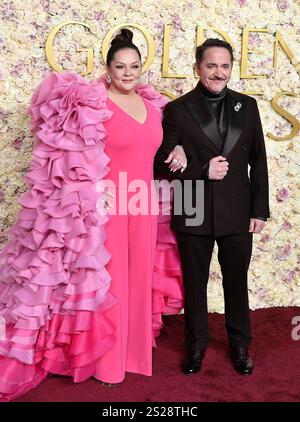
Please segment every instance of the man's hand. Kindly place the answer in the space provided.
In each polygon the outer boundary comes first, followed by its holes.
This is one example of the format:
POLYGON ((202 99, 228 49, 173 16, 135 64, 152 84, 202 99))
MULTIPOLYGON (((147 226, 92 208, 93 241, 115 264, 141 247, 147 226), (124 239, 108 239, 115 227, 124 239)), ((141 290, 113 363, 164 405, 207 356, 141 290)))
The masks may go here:
POLYGON ((179 145, 177 145, 171 152, 168 157, 164 162, 166 163, 170 163, 169 167, 171 172, 174 172, 180 169, 182 173, 183 172, 187 166, 187 161, 185 153, 183 148, 179 145))
POLYGON ((208 178, 211 180, 222 180, 226 175, 228 171, 228 167, 229 165, 225 157, 219 156, 212 158, 209 163, 208 178))
POLYGON ((260 233, 264 227, 265 225, 265 221, 258 219, 256 219, 252 218, 251 220, 250 218, 249 232, 252 233, 260 233))

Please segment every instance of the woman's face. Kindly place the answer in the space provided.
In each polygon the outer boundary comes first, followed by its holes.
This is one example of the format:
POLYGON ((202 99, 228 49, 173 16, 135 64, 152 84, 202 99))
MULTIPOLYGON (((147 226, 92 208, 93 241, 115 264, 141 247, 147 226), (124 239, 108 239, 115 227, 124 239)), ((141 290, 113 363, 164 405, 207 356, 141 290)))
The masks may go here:
POLYGON ((141 62, 138 54, 135 50, 130 48, 119 50, 119 51, 115 53, 114 57, 107 70, 111 78, 111 86, 117 90, 121 91, 123 93, 127 94, 135 90, 136 86, 139 82, 141 74, 142 68, 141 62))

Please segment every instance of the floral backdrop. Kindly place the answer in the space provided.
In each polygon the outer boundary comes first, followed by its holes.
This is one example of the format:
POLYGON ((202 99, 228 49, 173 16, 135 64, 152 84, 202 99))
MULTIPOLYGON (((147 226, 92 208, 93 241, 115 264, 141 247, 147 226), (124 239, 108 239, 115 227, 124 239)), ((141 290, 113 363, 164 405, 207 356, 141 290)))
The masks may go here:
MULTIPOLYGON (((155 44, 155 58, 142 78, 160 90, 178 96, 190 90, 196 83, 193 68, 197 26, 205 28, 219 28, 230 36, 234 49, 235 61, 230 87, 238 91, 256 92, 265 134, 270 176, 271 217, 262 234, 255 236, 253 255, 249 276, 250 302, 251 309, 274 306, 300 305, 299 248, 299 219, 300 211, 299 190, 300 138, 299 134, 289 141, 274 141, 267 133, 282 137, 289 134, 292 129, 291 124, 273 109, 270 101, 280 91, 290 92, 296 95, 283 95, 279 101, 281 107, 300 120, 299 73, 300 6, 298 0, 203 0, 199 1, 143 0, 139 1, 109 0, 27 0, 0 0, 0 154, 0 246, 7 240, 8 230, 15 220, 18 210, 18 197, 26 188, 23 178, 29 163, 34 140, 29 130, 27 109, 33 90, 51 68, 45 54, 45 42, 50 32, 56 25, 71 20, 86 23, 88 28, 78 25, 68 25, 58 32, 53 45, 53 53, 60 66, 65 70, 81 73, 86 72, 86 52, 75 50, 93 47, 93 71, 85 78, 90 79, 96 78, 103 73, 104 65, 101 53, 102 41, 110 29, 119 24, 140 24, 151 33, 155 44), (265 76, 258 79, 240 79, 240 65, 242 41, 242 32, 244 27, 269 30, 267 32, 249 32, 248 73, 265 76), (169 64, 169 73, 174 74, 185 74, 186 78, 161 77, 164 25, 171 25, 169 64), (278 30, 295 56, 292 62, 279 46, 277 69, 273 69, 274 37, 278 30)), ((211 311, 223 312, 223 299, 219 266, 214 255, 209 286, 209 307, 211 311)), ((134 41, 140 48, 145 59, 147 55, 147 44, 142 33, 135 29, 134 41)), ((205 37, 221 35, 211 29, 205 31, 205 37)))

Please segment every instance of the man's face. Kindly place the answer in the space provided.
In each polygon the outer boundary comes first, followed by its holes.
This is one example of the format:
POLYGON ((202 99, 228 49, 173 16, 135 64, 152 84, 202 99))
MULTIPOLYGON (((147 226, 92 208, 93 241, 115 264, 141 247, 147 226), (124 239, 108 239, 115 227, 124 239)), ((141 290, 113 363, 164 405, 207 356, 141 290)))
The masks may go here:
POLYGON ((209 91, 212 93, 217 94, 221 92, 227 84, 230 79, 231 75, 232 68, 231 57, 229 52, 226 48, 220 47, 209 47, 204 53, 203 60, 199 63, 195 63, 196 71, 201 80, 202 85, 209 91))

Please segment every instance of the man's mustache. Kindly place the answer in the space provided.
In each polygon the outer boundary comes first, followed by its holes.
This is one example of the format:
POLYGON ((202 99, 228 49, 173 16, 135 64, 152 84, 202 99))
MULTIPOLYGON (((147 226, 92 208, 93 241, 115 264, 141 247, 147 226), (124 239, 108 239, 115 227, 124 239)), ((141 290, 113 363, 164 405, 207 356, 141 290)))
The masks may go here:
POLYGON ((226 79, 227 78, 223 78, 213 77, 215 78, 210 78, 210 80, 225 81, 226 79))

